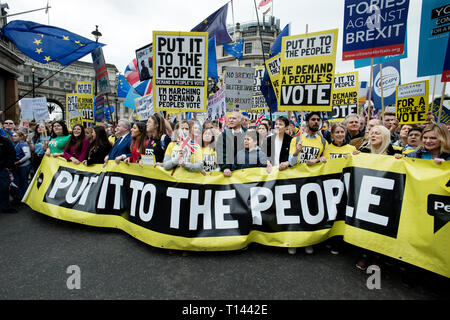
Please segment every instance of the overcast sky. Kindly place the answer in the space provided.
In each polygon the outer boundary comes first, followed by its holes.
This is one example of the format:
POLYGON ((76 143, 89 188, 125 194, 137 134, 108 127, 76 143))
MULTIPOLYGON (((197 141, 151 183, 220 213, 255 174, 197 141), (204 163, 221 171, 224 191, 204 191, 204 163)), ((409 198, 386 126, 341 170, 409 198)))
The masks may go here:
MULTIPOLYGON (((115 65, 122 74, 126 66, 135 56, 135 50, 152 42, 152 31, 189 31, 213 12, 229 1, 222 0, 82 0, 73 1, 61 0, 49 0, 51 8, 48 15, 43 11, 12 17, 8 21, 17 19, 28 20, 63 28, 88 38, 94 39, 91 33, 97 24, 102 35, 99 41, 107 45, 103 48, 106 61, 115 65)), ((308 32, 313 32, 339 28, 336 72, 342 73, 354 70, 353 62, 342 62, 342 43, 344 0, 273 0, 273 15, 280 20, 280 27, 283 28, 287 23, 291 23, 291 34, 304 34, 308 23, 308 32)), ((417 60, 422 0, 410 0, 408 19, 408 58, 401 60, 401 71, 402 83, 424 80, 429 78, 417 78, 417 60)), ((233 10, 230 2, 227 22, 232 24, 234 11, 234 22, 242 23, 256 19, 254 0, 233 0, 233 10)), ((10 8, 9 14, 45 7, 48 0, 0 0, 2 4, 7 2, 10 8)), ((369 80, 370 67, 358 68, 360 80, 369 80)), ((435 96, 440 96, 442 88, 439 75, 438 77, 435 96)), ((432 92, 433 76, 430 80, 430 95, 432 92)), ((90 55, 81 60, 92 62, 90 55)), ((445 92, 450 95, 450 85, 445 92)))

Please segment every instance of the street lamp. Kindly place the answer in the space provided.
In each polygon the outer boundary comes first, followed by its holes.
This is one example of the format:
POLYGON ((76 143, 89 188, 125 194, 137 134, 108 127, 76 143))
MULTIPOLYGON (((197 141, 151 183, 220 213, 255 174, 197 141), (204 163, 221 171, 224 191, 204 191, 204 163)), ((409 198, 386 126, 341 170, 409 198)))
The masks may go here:
POLYGON ((32 74, 32 95, 34 99, 35 97, 35 68, 33 67, 31 68, 32 74))
MULTIPOLYGON (((90 34, 94 35, 96 42, 97 43, 98 43, 98 39, 103 35, 98 31, 98 25, 96 25, 96 29, 90 34)), ((94 75, 95 79, 94 94, 96 98, 97 95, 97 78, 96 74, 94 75)))

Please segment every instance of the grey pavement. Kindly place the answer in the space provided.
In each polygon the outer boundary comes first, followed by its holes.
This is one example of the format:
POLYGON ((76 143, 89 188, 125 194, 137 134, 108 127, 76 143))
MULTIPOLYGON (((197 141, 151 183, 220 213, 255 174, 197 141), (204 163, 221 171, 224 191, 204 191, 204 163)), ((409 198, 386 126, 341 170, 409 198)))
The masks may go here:
POLYGON ((354 267, 360 252, 356 247, 348 246, 340 255, 331 255, 324 245, 317 245, 314 255, 307 255, 301 250, 295 255, 289 255, 286 249, 251 244, 247 251, 212 252, 192 253, 184 257, 180 252, 170 255, 167 250, 152 247, 139 241, 120 230, 94 227, 58 220, 33 211, 26 206, 22 206, 17 214, 0 214, 1 261, 0 266, 0 300, 116 300, 120 299, 133 300, 137 299, 152 300, 393 300, 432 300, 449 299, 449 279, 418 268, 413 268, 414 287, 404 286, 398 267, 381 268, 380 289, 368 289, 367 282, 370 275, 354 267), (69 289, 67 283, 72 274, 67 272, 68 266, 78 266, 80 273, 80 289, 69 289))

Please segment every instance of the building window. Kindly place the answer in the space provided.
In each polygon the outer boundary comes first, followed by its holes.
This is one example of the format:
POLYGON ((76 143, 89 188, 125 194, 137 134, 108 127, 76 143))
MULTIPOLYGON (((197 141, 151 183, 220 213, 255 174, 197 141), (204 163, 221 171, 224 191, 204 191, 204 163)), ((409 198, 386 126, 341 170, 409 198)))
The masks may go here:
POLYGON ((269 54, 270 50, 270 43, 264 42, 263 45, 263 53, 268 54, 269 54))
POLYGON ((246 62, 245 67, 251 67, 251 63, 247 63, 246 62))
POLYGON ((49 80, 48 82, 48 86, 51 87, 55 86, 54 85, 54 81, 53 80, 49 80))
POLYGON ((252 44, 250 41, 249 43, 245 43, 245 47, 244 52, 246 54, 251 54, 252 52, 252 44))
POLYGON ((22 80, 26 83, 30 82, 29 81, 29 77, 28 76, 24 76, 24 80, 22 80))
POLYGON ((62 81, 59 82, 59 87, 62 89, 64 89, 64 82, 62 81))
POLYGON ((225 57, 229 55, 228 54, 224 47, 223 48, 223 55, 221 56, 225 57))

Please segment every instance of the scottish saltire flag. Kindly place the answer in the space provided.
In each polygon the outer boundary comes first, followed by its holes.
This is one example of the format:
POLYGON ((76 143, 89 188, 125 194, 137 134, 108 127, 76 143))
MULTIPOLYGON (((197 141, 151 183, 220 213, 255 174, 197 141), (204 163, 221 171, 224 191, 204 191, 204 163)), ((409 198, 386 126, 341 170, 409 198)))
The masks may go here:
POLYGON ((241 59, 243 55, 243 47, 244 39, 242 39, 238 42, 236 42, 231 44, 223 43, 223 47, 226 52, 236 58, 241 59))
POLYGON ((208 78, 214 78, 217 82, 218 80, 217 62, 216 51, 216 46, 215 37, 213 37, 209 39, 208 44, 208 78))
POLYGON ((117 96, 125 98, 131 88, 130 84, 127 81, 123 75, 119 74, 118 79, 117 92, 117 96))
POLYGON ((225 43, 231 42, 232 40, 227 30, 226 25, 227 12, 228 8, 228 3, 213 13, 191 30, 193 32, 209 32, 209 38, 216 37, 216 44, 219 45, 225 43))
POLYGON ((152 81, 150 80, 140 81, 139 75, 139 71, 137 65, 137 60, 133 59, 127 66, 124 71, 124 75, 127 81, 136 91, 136 92, 142 96, 150 94, 152 91, 152 81))
POLYGON ((50 62, 57 62, 64 66, 69 65, 90 53, 98 47, 104 46, 104 44, 98 43, 63 29, 52 26, 44 25, 29 21, 15 20, 9 23, 0 30, 0 35, 4 36, 11 40, 23 54, 40 63, 46 64, 50 62))
MULTIPOLYGON (((276 95, 273 88, 267 69, 265 69, 264 76, 261 82, 260 89, 265 99, 267 104, 272 112, 276 112, 278 105, 276 95)), ((269 53, 269 57, 272 57, 276 55, 281 51, 282 37, 290 35, 290 24, 287 24, 285 27, 277 37, 272 45, 269 53)))

